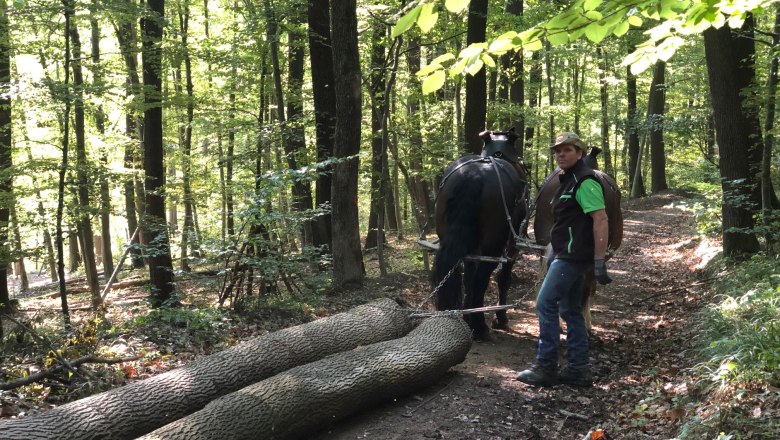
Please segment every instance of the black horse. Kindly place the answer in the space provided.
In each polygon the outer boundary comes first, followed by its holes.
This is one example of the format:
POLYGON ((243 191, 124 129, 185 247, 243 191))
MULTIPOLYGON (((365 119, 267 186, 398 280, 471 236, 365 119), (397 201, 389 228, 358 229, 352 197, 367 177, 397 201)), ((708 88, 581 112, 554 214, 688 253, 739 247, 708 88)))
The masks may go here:
MULTIPOLYGON (((598 170, 597 156, 602 150, 597 147, 592 147, 590 153, 583 157, 583 161, 596 172, 596 176, 604 191, 606 212, 608 217, 608 247, 611 252, 620 248, 623 236, 623 219, 621 207, 621 193, 614 179, 606 173, 598 170)), ((550 233, 553 223, 552 200, 560 185, 558 176, 562 169, 556 168, 545 180, 540 189, 535 201, 534 232, 536 243, 540 245, 550 245, 550 233)), ((585 284, 586 294, 582 297, 585 302, 583 312, 588 330, 592 328, 592 322, 590 310, 592 300, 596 290, 596 283, 592 269, 586 275, 585 284)), ((547 264, 540 264, 540 280, 545 276, 547 264)))
MULTIPOLYGON (((512 261, 514 254, 514 236, 526 214, 528 194, 527 171, 518 158, 513 145, 517 137, 511 129, 505 132, 484 132, 479 135, 485 142, 481 156, 469 155, 452 162, 444 171, 435 208, 437 234, 440 240, 434 263, 432 282, 434 289, 438 287, 436 301, 437 310, 469 309, 483 307, 484 295, 491 274, 498 265, 501 257, 506 259, 496 277, 499 290, 499 303, 504 305, 511 279, 512 261), (493 258, 474 261, 466 255, 493 258), (465 302, 462 297, 461 284, 465 287, 465 302), (459 268, 463 261, 463 274, 459 268)), ((485 322, 484 312, 465 315, 477 339, 489 339, 489 330, 485 322)), ((506 310, 497 312, 493 328, 506 328, 507 322, 506 310)))

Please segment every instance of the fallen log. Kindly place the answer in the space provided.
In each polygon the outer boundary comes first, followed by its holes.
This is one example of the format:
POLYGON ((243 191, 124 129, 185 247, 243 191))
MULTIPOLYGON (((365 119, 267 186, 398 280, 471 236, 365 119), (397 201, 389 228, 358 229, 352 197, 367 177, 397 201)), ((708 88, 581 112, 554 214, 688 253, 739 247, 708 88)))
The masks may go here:
POLYGON ((400 337, 408 333, 415 326, 407 311, 400 308, 393 300, 385 299, 356 307, 349 311, 305 324, 288 328, 252 339, 218 353, 200 358, 187 366, 58 407, 44 413, 14 420, 0 421, 0 440, 29 440, 59 438, 71 440, 90 439, 133 439, 203 408, 207 404, 218 397, 240 389, 298 365, 309 363, 329 355, 357 347, 400 337))
POLYGON ((301 438, 357 411, 378 403, 402 396, 433 383, 451 367, 463 361, 471 346, 471 330, 461 318, 438 316, 426 320, 403 338, 378 343, 333 355, 315 362, 297 367, 215 400, 199 411, 165 426, 141 438, 145 440, 188 440, 257 439, 276 440, 301 438))

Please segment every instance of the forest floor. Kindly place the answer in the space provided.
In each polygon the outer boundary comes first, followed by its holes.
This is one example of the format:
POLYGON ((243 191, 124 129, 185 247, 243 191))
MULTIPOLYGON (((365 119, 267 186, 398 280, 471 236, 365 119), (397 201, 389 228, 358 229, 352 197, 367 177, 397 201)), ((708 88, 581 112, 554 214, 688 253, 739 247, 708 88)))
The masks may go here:
MULTIPOLYGON (((515 380, 516 373, 531 365, 534 360, 538 329, 533 296, 528 289, 536 284, 537 256, 516 263, 510 303, 519 301, 524 306, 509 313, 511 328, 507 331, 492 331, 492 342, 474 342, 466 360, 455 367, 435 385, 406 398, 357 415, 319 433, 314 440, 340 439, 581 439, 589 432, 600 428, 613 439, 652 439, 675 438, 685 420, 692 416, 693 387, 682 372, 693 365, 696 357, 691 353, 695 313, 706 304, 707 290, 697 279, 697 271, 720 250, 697 238, 691 214, 678 204, 685 198, 673 191, 643 199, 624 201, 625 231, 622 246, 608 264, 613 283, 600 287, 593 311, 594 326, 591 336, 591 360, 596 382, 592 388, 584 389, 561 385, 554 387, 534 387, 515 380)), ((425 299, 430 289, 422 275, 413 285, 399 285, 401 297, 413 304, 425 299)))
MULTIPOLYGON (((437 383, 410 396, 362 412, 308 437, 314 440, 343 439, 580 439, 593 429, 603 429, 610 439, 654 439, 675 437, 684 422, 692 417, 706 418, 712 408, 700 402, 686 370, 696 361, 693 345, 696 312, 710 302, 706 284, 696 278, 700 270, 720 248, 696 235, 691 213, 683 208, 685 195, 672 191, 642 199, 624 201, 625 230, 623 244, 608 267, 614 282, 599 289, 593 310, 594 327, 591 336, 591 357, 595 380, 593 388, 583 389, 562 385, 548 388, 528 386, 514 379, 517 372, 530 366, 535 356, 537 329, 533 295, 539 258, 529 254, 515 265, 510 302, 522 305, 509 313, 511 329, 492 332, 492 342, 475 342, 464 362, 456 366, 437 383)), ((301 322, 316 315, 333 314, 375 297, 401 298, 409 304, 431 306, 427 273, 418 269, 400 270, 400 264, 386 277, 369 277, 364 287, 347 293, 321 308, 282 316, 264 315, 262 320, 237 322, 225 317, 223 342, 213 343, 187 335, 194 327, 160 338, 158 325, 150 321, 138 332, 115 337, 110 345, 120 355, 145 352, 145 363, 106 367, 109 373, 90 375, 104 380, 93 392, 183 365, 194 357, 216 351, 247 337, 301 322)), ((0 394, 2 409, 0 417, 25 416, 54 406, 46 387, 28 388, 0 394)), ((140 288, 134 293, 112 294, 115 312, 108 319, 120 320, 119 315, 143 315, 145 292, 140 288)), ((59 299, 47 298, 21 301, 22 309, 56 308, 59 299)), ((369 272, 376 272, 377 258, 367 257, 369 272)), ((75 310, 88 310, 88 300, 82 296, 84 304, 74 303, 75 310)), ((488 302, 495 301, 495 285, 488 292, 488 302)), ((390 242, 389 254, 402 244, 390 242)), ((8 358, 21 362, 23 355, 8 358)))

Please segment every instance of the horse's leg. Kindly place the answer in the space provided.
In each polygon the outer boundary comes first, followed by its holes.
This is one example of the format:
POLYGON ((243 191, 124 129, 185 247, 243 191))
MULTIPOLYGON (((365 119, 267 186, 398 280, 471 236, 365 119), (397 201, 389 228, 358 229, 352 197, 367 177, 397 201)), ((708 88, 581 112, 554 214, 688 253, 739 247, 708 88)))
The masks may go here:
MULTIPOLYGON (((491 274, 497 265, 496 263, 482 263, 476 263, 470 282, 466 284, 468 291, 464 308, 468 309, 473 308, 478 308, 484 306, 484 295, 490 279, 491 274)), ((470 317, 469 323, 474 333, 474 339, 486 341, 490 340, 489 329, 485 322, 484 312, 477 312, 469 315, 470 317)))
MULTIPOLYGON (((455 268, 450 276, 436 293, 436 310, 458 310, 462 308, 462 276, 459 268, 455 268)), ((434 288, 436 288, 438 284, 437 280, 434 277, 434 288)))
MULTIPOLYGON (((511 283, 511 278, 513 262, 509 262, 502 265, 496 276, 496 280, 499 293, 499 305, 505 305, 507 302, 507 296, 511 283)), ((496 317, 491 324, 494 329, 508 329, 508 319, 506 310, 500 310, 496 312, 496 317)))

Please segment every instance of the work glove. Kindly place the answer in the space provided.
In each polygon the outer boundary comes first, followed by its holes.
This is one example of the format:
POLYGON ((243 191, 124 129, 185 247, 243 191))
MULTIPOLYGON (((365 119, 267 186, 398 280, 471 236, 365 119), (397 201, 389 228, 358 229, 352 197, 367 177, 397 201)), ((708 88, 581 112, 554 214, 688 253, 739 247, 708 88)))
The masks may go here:
POLYGON ((612 282, 612 280, 607 273, 607 269, 606 264, 604 259, 594 259, 594 275, 596 279, 599 283, 603 285, 608 284, 612 282))

